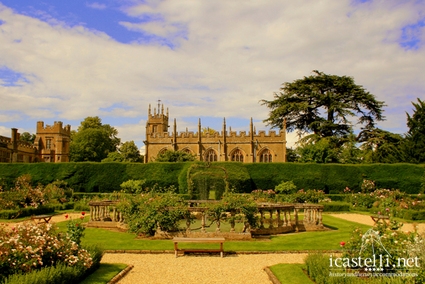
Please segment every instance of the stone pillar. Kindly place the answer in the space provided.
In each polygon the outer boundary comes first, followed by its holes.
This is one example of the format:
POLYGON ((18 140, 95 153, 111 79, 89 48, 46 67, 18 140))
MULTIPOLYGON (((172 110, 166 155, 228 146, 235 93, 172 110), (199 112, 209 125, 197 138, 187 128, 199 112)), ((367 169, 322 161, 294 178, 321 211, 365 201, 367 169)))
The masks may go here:
POLYGON ((205 228, 206 222, 206 215, 203 211, 202 213, 201 222, 201 232, 204 233, 206 232, 205 228))

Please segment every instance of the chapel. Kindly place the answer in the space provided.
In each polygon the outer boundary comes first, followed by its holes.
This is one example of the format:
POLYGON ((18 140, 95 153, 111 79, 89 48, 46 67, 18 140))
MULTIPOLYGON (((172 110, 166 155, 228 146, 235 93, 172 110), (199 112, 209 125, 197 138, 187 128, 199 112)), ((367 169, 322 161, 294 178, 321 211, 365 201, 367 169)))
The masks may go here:
POLYGON ((279 132, 273 131, 257 131, 253 125, 253 120, 251 119, 248 131, 235 132, 227 129, 225 118, 223 124, 221 132, 217 131, 212 133, 208 131, 202 131, 201 121, 199 118, 197 132, 189 131, 178 132, 176 119, 174 119, 173 127, 171 133, 169 129, 169 114, 168 107, 164 114, 164 105, 158 104, 158 108, 154 108, 153 113, 149 104, 146 128, 145 153, 145 163, 154 161, 158 154, 168 150, 177 151, 184 151, 195 155, 199 161, 211 162, 226 161, 232 161, 245 163, 266 162, 286 162, 286 129, 285 124, 279 132))

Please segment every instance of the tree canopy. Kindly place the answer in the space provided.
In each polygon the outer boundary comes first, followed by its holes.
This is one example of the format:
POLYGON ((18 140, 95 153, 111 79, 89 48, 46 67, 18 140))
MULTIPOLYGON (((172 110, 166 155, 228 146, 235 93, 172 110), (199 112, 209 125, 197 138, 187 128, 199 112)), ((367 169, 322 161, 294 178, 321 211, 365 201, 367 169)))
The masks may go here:
POLYGON ((282 128, 285 118, 287 130, 292 131, 297 130, 300 135, 307 133, 313 133, 322 137, 341 136, 348 136, 352 131, 353 125, 349 118, 353 117, 357 117, 357 124, 361 124, 366 130, 375 127, 375 122, 383 120, 382 110, 384 103, 378 100, 361 86, 356 85, 352 77, 344 76, 330 75, 314 70, 313 75, 296 80, 293 82, 287 82, 282 85, 279 92, 274 93, 274 100, 261 100, 262 104, 267 106, 271 110, 268 118, 263 121, 273 127, 282 128))
POLYGON ((36 136, 35 134, 31 134, 28 132, 23 132, 20 136, 20 141, 27 142, 31 144, 33 144, 35 140, 36 136))
POLYGON ((103 159, 102 162, 141 162, 142 160, 142 156, 141 156, 138 148, 134 141, 127 141, 122 144, 119 148, 117 152, 109 152, 107 158, 103 159))
POLYGON ((411 117, 407 112, 407 125, 409 129, 406 138, 406 151, 408 158, 409 162, 420 163, 425 163, 425 151, 424 153, 425 145, 425 101, 423 101, 418 98, 416 103, 412 103, 414 107, 414 112, 411 117))
POLYGON ((120 142, 120 138, 117 137, 118 131, 113 127, 108 124, 102 124, 100 118, 96 116, 97 117, 88 117, 82 122, 77 131, 72 133, 71 137, 70 152, 70 157, 71 161, 79 162, 82 161, 90 161, 99 162, 106 158, 110 152, 115 152, 120 142))
POLYGON ((163 152, 158 154, 155 160, 157 162, 178 162, 193 161, 197 160, 195 156, 187 152, 183 151, 175 151, 167 150, 163 152))

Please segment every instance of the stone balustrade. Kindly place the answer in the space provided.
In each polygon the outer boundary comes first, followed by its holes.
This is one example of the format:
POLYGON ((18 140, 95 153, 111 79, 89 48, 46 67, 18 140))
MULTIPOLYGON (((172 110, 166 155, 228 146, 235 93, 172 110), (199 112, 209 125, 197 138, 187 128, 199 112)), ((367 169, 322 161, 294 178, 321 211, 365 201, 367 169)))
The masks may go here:
MULTIPOLYGON (((189 214, 186 217, 185 223, 186 227, 184 231, 178 233, 186 236, 203 235, 221 236, 228 237, 231 235, 233 239, 244 239, 253 235, 269 235, 303 231, 318 230, 323 230, 324 228, 322 221, 323 206, 315 204, 291 204, 269 203, 258 203, 258 228, 250 228, 243 215, 236 210, 230 210, 224 213, 230 225, 230 230, 227 232, 223 232, 221 226, 221 220, 208 220, 207 213, 206 203, 213 203, 217 201, 205 200, 187 200, 189 214), (201 224, 199 228, 193 228, 193 219, 199 219, 201 224), (236 230, 236 224, 237 220, 244 225, 241 229, 236 230), (303 214, 303 218, 302 222, 299 221, 299 214, 303 214), (214 226, 215 230, 208 230, 209 226, 214 226)), ((89 203, 90 209, 90 220, 87 226, 98 227, 119 227, 119 224, 124 224, 123 214, 116 209, 117 201, 98 201, 89 203)), ((157 234, 161 237, 172 236, 167 232, 163 232, 159 229, 157 234)))
POLYGON ((116 206, 118 202, 116 201, 104 200, 106 201, 95 201, 89 202, 90 210, 90 218, 87 226, 92 227, 118 227, 118 224, 124 222, 123 218, 122 213, 117 210, 116 206))

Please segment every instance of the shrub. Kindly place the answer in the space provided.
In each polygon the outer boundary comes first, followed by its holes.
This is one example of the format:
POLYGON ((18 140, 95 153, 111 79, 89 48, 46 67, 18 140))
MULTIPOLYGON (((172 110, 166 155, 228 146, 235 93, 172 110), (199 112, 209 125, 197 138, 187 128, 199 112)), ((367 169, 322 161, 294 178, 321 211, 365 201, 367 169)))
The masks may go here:
MULTIPOLYGON (((80 221, 70 219, 67 223, 67 235, 70 240, 74 242, 78 245, 80 245, 81 241, 81 239, 84 235, 85 228, 82 223, 85 217, 85 213, 83 210, 80 217, 80 221)), ((69 219, 68 214, 66 214, 64 218, 69 219)))
POLYGON ((177 230, 180 220, 187 216, 188 212, 187 206, 176 194, 168 193, 159 194, 154 192, 148 192, 150 193, 133 196, 126 196, 125 200, 121 201, 118 205, 119 210, 123 213, 125 219, 129 227, 129 231, 139 234, 153 236, 157 230, 170 231, 177 230))
POLYGON ((274 189, 276 193, 288 194, 295 193, 297 188, 293 181, 283 181, 278 185, 274 189))
POLYGON ((26 174, 18 177, 13 187, 2 192, 0 196, 0 208, 7 209, 30 208, 36 208, 47 205, 54 204, 61 204, 67 202, 69 198, 72 194, 72 190, 66 190, 62 187, 66 187, 63 182, 57 181, 46 186, 38 185, 34 187, 32 184, 32 179, 30 175, 26 174))
POLYGON ((87 269, 83 266, 69 266, 63 263, 59 263, 54 266, 44 267, 39 270, 34 270, 28 273, 22 274, 19 273, 11 275, 6 278, 3 283, 6 284, 15 284, 30 283, 45 284, 58 283, 69 284, 78 283, 90 274, 92 273, 99 267, 101 259, 103 255, 103 251, 99 247, 95 246, 84 247, 89 253, 92 259, 93 263, 91 267, 87 269))
POLYGON ((134 193, 139 194, 137 193, 142 193, 143 189, 143 185, 145 184, 146 180, 129 180, 124 182, 120 184, 120 186, 122 190, 126 193, 134 193))
POLYGON ((63 263, 68 266, 78 266, 88 270, 92 265, 93 261, 87 250, 80 248, 78 244, 74 242, 64 235, 56 232, 51 224, 36 224, 30 222, 19 224, 10 230, 4 228, 0 228, 0 278, 4 278, 10 275, 20 273, 26 273, 43 268, 63 263))

